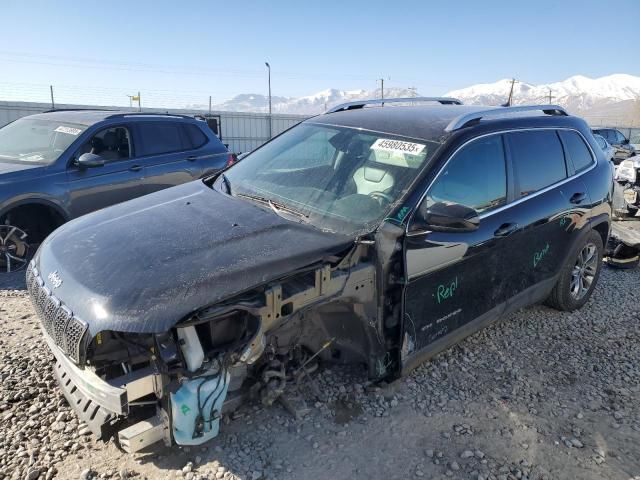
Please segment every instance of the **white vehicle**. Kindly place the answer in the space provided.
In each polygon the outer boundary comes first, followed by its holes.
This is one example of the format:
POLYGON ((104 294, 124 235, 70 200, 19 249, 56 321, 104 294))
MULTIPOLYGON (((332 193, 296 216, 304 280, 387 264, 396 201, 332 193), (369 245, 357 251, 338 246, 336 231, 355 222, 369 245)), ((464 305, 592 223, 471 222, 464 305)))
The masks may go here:
POLYGON ((622 191, 623 202, 621 207, 616 204, 620 203, 614 200, 614 206, 616 210, 621 211, 622 215, 631 217, 635 216, 640 208, 640 156, 634 156, 626 160, 622 161, 615 171, 615 180, 617 184, 622 191))

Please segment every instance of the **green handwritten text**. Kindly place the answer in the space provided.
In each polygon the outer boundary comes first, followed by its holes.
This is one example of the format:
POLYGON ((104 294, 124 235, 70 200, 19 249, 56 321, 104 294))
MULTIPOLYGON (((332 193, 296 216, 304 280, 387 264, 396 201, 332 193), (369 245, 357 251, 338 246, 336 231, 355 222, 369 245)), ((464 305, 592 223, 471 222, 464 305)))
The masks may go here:
POLYGON ((458 286, 458 280, 457 275, 454 280, 448 285, 442 284, 437 287, 435 295, 437 303, 439 304, 443 301, 449 299, 453 297, 458 286))
POLYGON ((539 263, 545 256, 548 253, 549 249, 549 244, 547 243, 543 249, 537 252, 534 252, 533 261, 533 267, 536 268, 536 267, 539 263))
POLYGON ((396 218, 402 222, 410 210, 409 207, 404 206, 406 207, 402 207, 397 214, 396 218))

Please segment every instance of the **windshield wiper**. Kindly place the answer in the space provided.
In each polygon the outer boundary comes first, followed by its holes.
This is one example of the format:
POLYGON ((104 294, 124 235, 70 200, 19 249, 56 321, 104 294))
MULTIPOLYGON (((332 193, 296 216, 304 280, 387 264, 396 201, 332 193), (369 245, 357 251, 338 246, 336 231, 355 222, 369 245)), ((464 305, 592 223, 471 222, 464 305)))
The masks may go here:
POLYGON ((227 177, 224 173, 221 173, 221 177, 224 184, 227 190, 228 195, 232 195, 232 191, 230 182, 227 177))
POLYGON ((242 193, 238 193, 236 196, 250 199, 267 205, 278 215, 284 218, 281 212, 286 212, 287 214, 292 215, 307 221, 309 216, 290 207, 286 205, 271 200, 261 196, 246 194, 242 193))

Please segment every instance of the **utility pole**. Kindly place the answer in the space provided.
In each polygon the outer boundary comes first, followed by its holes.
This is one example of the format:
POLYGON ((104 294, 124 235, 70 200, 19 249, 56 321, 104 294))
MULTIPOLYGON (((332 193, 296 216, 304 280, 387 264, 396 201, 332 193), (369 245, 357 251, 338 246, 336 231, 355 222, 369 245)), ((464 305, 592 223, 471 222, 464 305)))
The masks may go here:
POLYGON ((381 84, 381 100, 384 100, 384 78, 380 78, 381 84))
POLYGON ((516 78, 512 78, 509 96, 507 102, 502 106, 508 107, 512 105, 513 97, 514 86, 516 82, 516 78))
POLYGON ((549 88, 549 104, 552 104, 552 100, 554 97, 552 95, 552 90, 553 89, 549 88))
POLYGON ((51 103, 51 109, 54 110, 55 110, 55 106, 54 97, 53 89, 52 85, 50 85, 50 89, 51 103))
POLYGON ((211 116, 212 106, 212 98, 213 97, 209 96, 209 116, 211 116))
POLYGON ((273 138, 272 137, 272 107, 271 84, 271 68, 269 63, 265 61, 265 64, 268 70, 268 87, 269 109, 269 139, 273 138))
POLYGON ((138 91, 138 100, 139 106, 138 111, 141 112, 141 100, 140 91, 138 91))

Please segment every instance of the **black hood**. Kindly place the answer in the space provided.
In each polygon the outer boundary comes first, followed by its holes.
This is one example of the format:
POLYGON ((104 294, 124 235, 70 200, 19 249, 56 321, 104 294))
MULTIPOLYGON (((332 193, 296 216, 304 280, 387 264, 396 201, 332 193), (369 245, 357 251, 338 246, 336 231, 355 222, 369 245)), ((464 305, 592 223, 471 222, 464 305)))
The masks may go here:
POLYGON ((145 333, 166 331, 191 312, 229 297, 346 250, 354 240, 342 235, 323 232, 310 226, 289 221, 248 201, 229 196, 211 189, 200 180, 162 191, 90 214, 70 222, 54 232, 42 245, 36 257, 37 266, 45 283, 61 301, 71 309, 75 315, 88 323, 91 336, 103 330, 145 333), (62 283, 56 289, 47 277, 56 270, 62 283))

